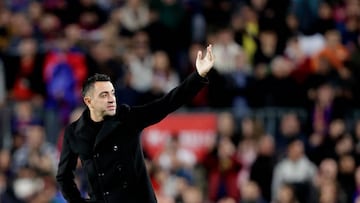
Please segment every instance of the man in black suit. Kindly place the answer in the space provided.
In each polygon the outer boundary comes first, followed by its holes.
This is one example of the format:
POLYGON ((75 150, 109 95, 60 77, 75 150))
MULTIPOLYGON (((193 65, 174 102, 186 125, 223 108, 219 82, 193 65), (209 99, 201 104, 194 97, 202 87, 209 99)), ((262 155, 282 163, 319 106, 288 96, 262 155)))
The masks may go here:
POLYGON ((179 85, 163 97, 148 104, 141 106, 131 107, 127 105, 121 105, 117 107, 114 87, 107 75, 97 74, 88 79, 83 86, 83 99, 88 108, 83 113, 81 117, 66 128, 58 170, 56 177, 64 196, 70 203, 93 202, 116 203, 153 203, 157 202, 145 165, 139 137, 141 131, 146 127, 158 122, 187 102, 191 100, 207 82, 206 76, 214 64, 211 44, 207 48, 205 56, 199 50, 196 61, 196 70, 179 85), (81 195, 74 181, 74 171, 79 157, 86 173, 89 186, 89 200, 85 200, 81 195))

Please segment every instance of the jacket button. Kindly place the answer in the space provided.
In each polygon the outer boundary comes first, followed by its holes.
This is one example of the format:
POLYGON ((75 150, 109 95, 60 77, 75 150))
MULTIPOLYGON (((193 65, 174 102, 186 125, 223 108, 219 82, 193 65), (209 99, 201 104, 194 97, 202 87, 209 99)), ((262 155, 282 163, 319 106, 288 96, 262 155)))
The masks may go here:
POLYGON ((122 186, 124 190, 125 189, 128 187, 128 183, 126 182, 124 182, 122 186))
POLYGON ((116 145, 113 146, 113 151, 117 151, 118 150, 118 146, 116 145))

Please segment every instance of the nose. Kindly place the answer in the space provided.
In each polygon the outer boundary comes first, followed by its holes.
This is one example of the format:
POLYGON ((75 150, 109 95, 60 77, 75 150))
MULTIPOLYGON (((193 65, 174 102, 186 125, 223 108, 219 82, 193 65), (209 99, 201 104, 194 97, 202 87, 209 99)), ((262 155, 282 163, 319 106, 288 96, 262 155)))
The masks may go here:
POLYGON ((113 95, 109 95, 108 99, 108 103, 114 103, 116 101, 116 97, 113 95))

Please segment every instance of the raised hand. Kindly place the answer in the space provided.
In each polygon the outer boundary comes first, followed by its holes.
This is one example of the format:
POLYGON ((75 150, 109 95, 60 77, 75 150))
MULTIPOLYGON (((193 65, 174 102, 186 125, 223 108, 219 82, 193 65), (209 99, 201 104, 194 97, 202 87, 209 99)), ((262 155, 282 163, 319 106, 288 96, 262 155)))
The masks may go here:
POLYGON ((206 49, 206 53, 203 59, 202 56, 202 51, 198 51, 196 61, 196 66, 197 72, 198 72, 200 76, 205 77, 212 67, 213 67, 215 58, 212 52, 212 45, 208 45, 206 49))

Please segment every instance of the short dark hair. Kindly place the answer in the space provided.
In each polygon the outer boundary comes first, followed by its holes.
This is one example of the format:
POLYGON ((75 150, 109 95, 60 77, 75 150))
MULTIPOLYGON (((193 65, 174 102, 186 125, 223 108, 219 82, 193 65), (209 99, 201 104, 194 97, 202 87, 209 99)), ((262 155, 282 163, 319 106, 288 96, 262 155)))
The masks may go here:
POLYGON ((95 73, 95 74, 87 79, 84 83, 82 89, 82 95, 84 98, 86 94, 89 90, 94 84, 95 82, 102 81, 111 81, 111 78, 108 76, 104 74, 95 73))

